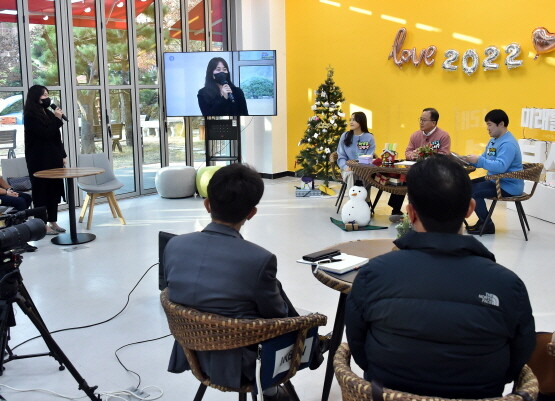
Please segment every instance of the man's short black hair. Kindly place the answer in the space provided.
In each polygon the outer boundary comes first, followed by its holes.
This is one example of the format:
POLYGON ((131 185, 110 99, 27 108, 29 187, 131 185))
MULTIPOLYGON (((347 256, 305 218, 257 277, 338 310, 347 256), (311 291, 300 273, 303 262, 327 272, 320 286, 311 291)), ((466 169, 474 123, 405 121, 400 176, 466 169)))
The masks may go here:
POLYGON ((250 212, 259 202, 264 192, 264 184, 258 172, 246 165, 236 163, 221 168, 217 171, 210 180, 207 189, 212 218, 227 223, 238 223, 245 219, 250 212))
POLYGON ((509 118, 507 114, 503 110, 499 109, 495 109, 488 112, 483 120, 487 123, 489 121, 494 123, 499 126, 500 122, 504 122, 504 126, 508 128, 509 122, 509 118))
POLYGON ((436 155, 418 163, 411 167, 407 175, 408 197, 410 203, 416 211, 425 229, 429 232, 452 233, 458 233, 468 210, 471 197, 471 181, 463 167, 445 155, 436 155))
POLYGON ((422 112, 430 112, 430 116, 431 120, 436 122, 437 123, 439 119, 439 112, 434 108, 426 108, 422 110, 424 111, 422 112))

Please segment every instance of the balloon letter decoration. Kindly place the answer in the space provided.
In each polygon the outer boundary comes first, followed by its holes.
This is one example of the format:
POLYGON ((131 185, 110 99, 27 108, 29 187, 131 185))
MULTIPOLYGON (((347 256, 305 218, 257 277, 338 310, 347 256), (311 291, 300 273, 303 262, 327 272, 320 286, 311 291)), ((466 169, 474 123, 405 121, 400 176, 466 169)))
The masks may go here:
POLYGON ((411 49, 401 49, 406 38, 407 33, 406 28, 402 27, 397 33, 390 53, 387 59, 393 59, 393 61, 398 67, 402 67, 403 64, 411 61, 417 68, 423 59, 426 66, 432 66, 435 61, 434 56, 437 51, 437 47, 432 45, 425 49, 422 49, 419 56, 417 56, 417 52, 415 46, 411 49))
POLYGON ((512 69, 517 68, 521 66, 523 62, 522 60, 514 60, 521 54, 520 45, 516 43, 512 43, 507 46, 506 51, 508 55, 505 61, 505 63, 508 69, 512 69))
POLYGON ((456 71, 458 68, 458 66, 452 64, 455 63, 458 59, 459 55, 458 51, 457 51, 453 49, 450 49, 445 52, 445 56, 446 60, 442 63, 442 68, 447 71, 456 71))
POLYGON ((465 51, 461 60, 462 66, 464 73, 470 76, 471 75, 475 72, 478 66, 479 60, 477 52, 473 49, 469 49, 465 51), (470 66, 468 63, 468 59, 472 60, 470 66))
POLYGON ((500 52, 498 48, 494 46, 490 46, 485 49, 485 52, 486 58, 483 62, 483 67, 484 71, 497 70, 498 70, 499 66, 499 64, 493 62, 499 57, 500 52))

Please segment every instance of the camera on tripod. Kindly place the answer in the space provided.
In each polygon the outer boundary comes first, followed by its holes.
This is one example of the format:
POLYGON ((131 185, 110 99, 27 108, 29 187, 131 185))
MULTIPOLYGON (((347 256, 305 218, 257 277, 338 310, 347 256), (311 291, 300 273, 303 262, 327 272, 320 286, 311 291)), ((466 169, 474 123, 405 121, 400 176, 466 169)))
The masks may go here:
POLYGON ((15 250, 24 248, 28 241, 33 241, 43 239, 46 233, 46 227, 42 218, 46 216, 46 207, 38 207, 40 208, 29 209, 13 213, 4 214, 0 216, 0 223, 4 222, 5 227, 0 228, 0 252, 15 250), (27 218, 31 216, 38 217, 27 221, 27 218))
POLYGON ((0 229, 0 377, 3 373, 4 364, 13 360, 44 356, 51 356, 60 364, 59 369, 63 371, 66 367, 78 383, 79 389, 84 391, 92 401, 101 401, 100 396, 95 394, 96 386, 89 386, 70 361, 52 337, 23 283, 23 278, 19 270, 22 259, 19 251, 24 248, 27 242, 42 239, 46 234, 46 227, 44 221, 46 217, 46 208, 42 207, 0 215, 0 223, 4 221, 5 227, 0 229), (8 344, 10 328, 15 326, 15 320, 12 303, 17 304, 38 330, 50 352, 19 356, 14 354, 8 344), (27 221, 30 216, 39 217, 27 221))

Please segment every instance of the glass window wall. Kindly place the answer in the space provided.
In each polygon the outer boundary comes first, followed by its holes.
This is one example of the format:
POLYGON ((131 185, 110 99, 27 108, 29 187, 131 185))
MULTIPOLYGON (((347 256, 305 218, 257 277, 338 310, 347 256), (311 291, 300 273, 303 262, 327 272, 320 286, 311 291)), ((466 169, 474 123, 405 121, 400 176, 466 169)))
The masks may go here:
POLYGON ((0 87, 21 86, 22 82, 19 41, 19 31, 17 21, 18 10, 17 5, 15 0, 6 0, 2 2, 2 10, 0 10, 0 87))
POLYGON ((31 64, 32 68, 33 84, 38 84, 46 86, 60 86, 58 59, 58 52, 56 28, 56 21, 55 2, 29 1, 28 5, 29 9, 29 27, 31 54, 31 64))
MULTIPOLYGON (((3 0, 0 9, 0 131, 16 128, 15 145, 10 155, 24 156, 24 147, 22 118, 24 97, 28 86, 39 84, 47 86, 54 103, 64 106, 71 123, 63 125, 71 165, 77 165, 77 154, 107 152, 114 165, 115 175, 125 183, 119 194, 136 194, 153 191, 155 172, 164 164, 204 163, 204 127, 202 118, 173 117, 164 119, 160 102, 163 91, 160 63, 162 51, 189 51, 226 50, 227 44, 226 0, 84 0, 3 0), (29 18, 24 22, 17 4, 29 10, 29 18), (29 45, 26 50, 31 57, 25 57, 20 45, 25 42, 29 45), (160 30, 157 25, 159 20, 162 25, 160 30), (65 11, 57 16, 57 10, 65 11)), ((8 150, 4 153, 0 148, 0 157, 8 157, 8 150)))

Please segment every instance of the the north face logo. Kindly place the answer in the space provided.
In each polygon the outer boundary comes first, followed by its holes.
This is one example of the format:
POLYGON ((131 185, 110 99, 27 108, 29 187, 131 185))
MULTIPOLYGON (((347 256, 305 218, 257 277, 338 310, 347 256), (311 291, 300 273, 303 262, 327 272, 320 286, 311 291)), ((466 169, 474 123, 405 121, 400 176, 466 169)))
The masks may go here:
POLYGON ((496 295, 489 293, 485 293, 485 295, 481 294, 479 296, 480 300, 481 298, 482 303, 491 305, 499 307, 499 299, 496 295))

